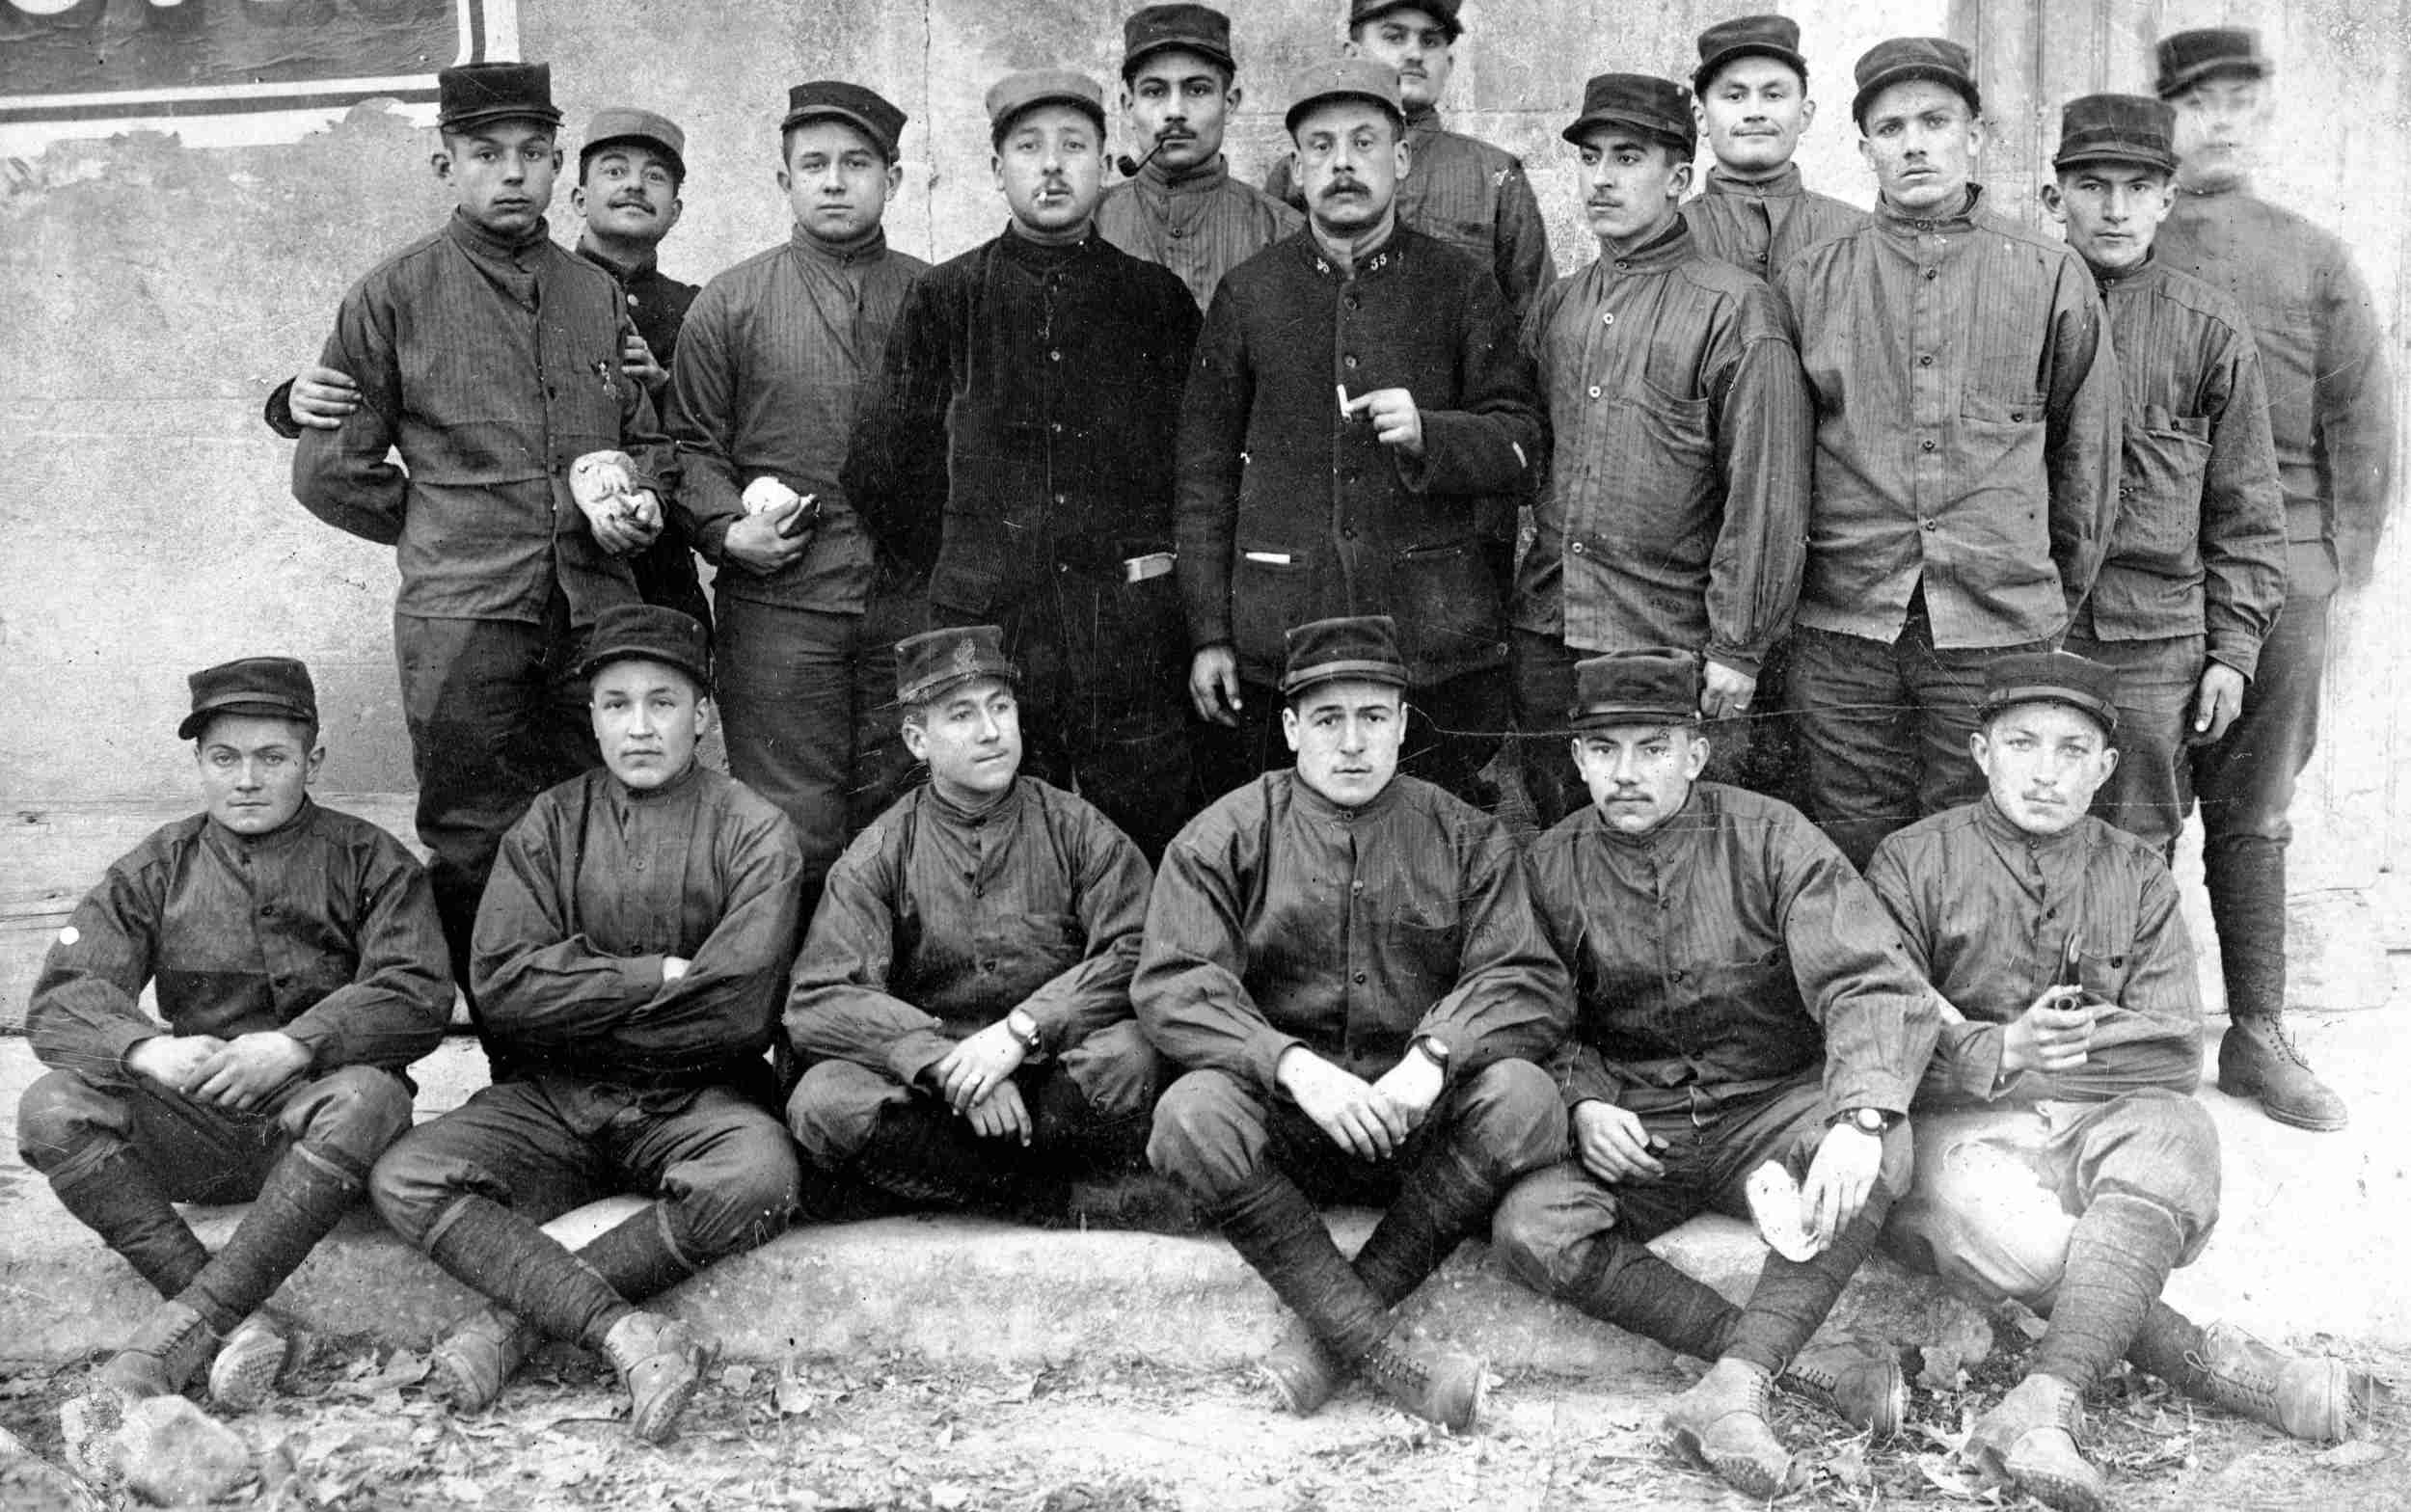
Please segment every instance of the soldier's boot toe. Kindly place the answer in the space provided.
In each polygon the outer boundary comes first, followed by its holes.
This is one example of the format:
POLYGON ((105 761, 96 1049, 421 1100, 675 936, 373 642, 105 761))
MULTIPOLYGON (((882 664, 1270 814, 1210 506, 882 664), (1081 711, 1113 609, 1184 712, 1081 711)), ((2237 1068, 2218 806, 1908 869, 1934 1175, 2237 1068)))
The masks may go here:
POLYGON ((1308 1417, 1317 1413, 1339 1390, 1353 1373, 1345 1361, 1329 1348, 1301 1321, 1293 1321, 1280 1341, 1260 1362, 1259 1368, 1281 1405, 1295 1416, 1308 1417))
POLYGON ((629 1430, 638 1438, 653 1444, 665 1442, 674 1434, 678 1418, 699 1387, 712 1352, 687 1324, 659 1314, 637 1310, 613 1325, 603 1346, 630 1395, 629 1430))
POLYGON ((1774 1434, 1767 1417, 1772 1377, 1761 1366, 1728 1357, 1718 1362, 1702 1379, 1669 1405, 1662 1424, 1671 1445, 1685 1458, 1707 1469, 1748 1496, 1763 1500, 1778 1497, 1801 1480, 1798 1464, 1774 1434))
POLYGON ((212 1402, 232 1412, 249 1412, 260 1406, 272 1391, 291 1357, 294 1343, 289 1326, 263 1309, 247 1316, 228 1336, 207 1371, 208 1391, 212 1402))
POLYGON ((431 1351, 428 1390, 456 1413, 474 1414, 491 1409, 508 1382, 541 1343, 541 1331, 503 1309, 489 1306, 475 1310, 451 1328, 431 1351))
POLYGON ((2277 1015, 2250 1014, 2234 1017, 2220 1042, 2218 1054, 2218 1086, 2231 1095, 2259 1101, 2268 1117, 2279 1122, 2315 1131, 2333 1131, 2346 1127, 2349 1113, 2344 1101, 2315 1073, 2277 1015))
POLYGON ((2057 1512, 2103 1512, 2108 1505, 2106 1482, 2099 1470, 2084 1457, 2077 1440, 2082 1428, 2081 1395, 2072 1384, 2039 1372, 2026 1377, 1991 1410, 1979 1418, 1963 1452, 1969 1459, 2057 1512))
POLYGON ((2369 1373, 2325 1357, 2298 1355, 2264 1342, 2228 1324, 2207 1326, 2197 1364, 2208 1379, 2205 1393, 2213 1403, 2296 1438, 2318 1442, 2342 1442, 2368 1420, 2375 1406, 2376 1383, 2369 1373))
POLYGON ((1778 1386, 1808 1399, 1881 1440, 1898 1432, 1905 1418, 1908 1392, 1897 1352, 1888 1346, 1851 1338, 1801 1350, 1777 1381, 1778 1386))
POLYGON ((1454 1346, 1396 1330, 1369 1349, 1358 1366, 1360 1375, 1408 1413, 1455 1432, 1469 1431, 1477 1418, 1486 1390, 1486 1367, 1483 1360, 1454 1346))

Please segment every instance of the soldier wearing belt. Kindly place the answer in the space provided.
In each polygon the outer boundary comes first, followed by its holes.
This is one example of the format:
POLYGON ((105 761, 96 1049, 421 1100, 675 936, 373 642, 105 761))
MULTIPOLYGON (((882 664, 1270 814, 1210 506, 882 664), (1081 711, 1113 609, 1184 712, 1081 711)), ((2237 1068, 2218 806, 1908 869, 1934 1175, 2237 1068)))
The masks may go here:
POLYGON ((774 1095, 767 1055, 798 940, 800 852, 785 816, 741 784, 696 763, 695 744, 710 724, 708 652, 701 625, 667 608, 630 605, 607 614, 579 671, 591 681, 592 721, 607 766, 545 793, 510 831, 479 915, 474 968, 489 1033, 507 1049, 512 1073, 398 1141, 375 1167, 371 1193, 393 1229, 494 1304, 454 1325, 432 1352, 434 1389, 464 1412, 488 1407, 542 1335, 584 1344, 609 1356, 631 1396, 630 1430, 652 1442, 666 1438, 699 1381, 706 1346, 688 1326, 636 1307, 722 1257, 761 1244, 783 1229, 799 1197, 793 1143, 767 1105, 774 1095), (627 1186, 653 1200, 573 1255, 537 1225, 627 1186))
POLYGON ((1071 1179, 1140 1167, 1159 1066, 1128 1003, 1152 875, 1132 842, 1087 801, 1019 771, 1021 740, 1014 669, 993 625, 925 633, 896 648, 905 741, 932 774, 854 842, 833 869, 792 979, 785 1018, 788 1040, 809 1066, 788 1103, 788 1122, 809 1160, 909 1205, 934 1204, 1043 1218, 1062 1216, 1071 1179))
POLYGON ((18 1148, 64 1205, 131 1265, 165 1300, 98 1373, 96 1387, 129 1400, 176 1392, 205 1366, 212 1400, 239 1410, 258 1404, 287 1355, 287 1326, 261 1307, 359 1197, 372 1161, 410 1125, 412 1088, 403 1068, 438 1045, 451 1011, 452 985, 427 878, 401 844, 368 823, 317 806, 308 796, 323 758, 312 680, 297 660, 256 656, 191 674, 192 708, 176 733, 193 743, 206 811, 160 829, 117 862, 76 907, 50 949, 29 1002, 27 1039, 47 1070, 23 1093, 16 1111, 18 1148), (170 1203, 251 1202, 229 1242, 212 1256, 170 1203), (146 985, 156 988, 157 1018, 139 1004, 146 985))
POLYGON ((2066 652, 2003 657, 1990 668, 1973 754, 1988 781, 1987 796, 1901 829, 1881 845, 1866 872, 1910 957, 1948 1005, 1935 1054, 1914 1095, 1918 1161, 1910 1191, 1892 1210, 1885 1244, 1905 1260, 1990 1300, 2014 1299, 2048 1316, 2019 1383, 1975 1424, 1964 1453, 2062 1512, 2097 1512, 2109 1503, 2102 1476, 2079 1450, 2083 1393, 2123 1358, 2181 1390, 2301 1439, 2342 1439, 2370 1407, 2371 1381, 2338 1362, 2277 1350, 2227 1325, 2197 1326, 2160 1300, 2172 1271, 2200 1256, 2219 1217, 2220 1157, 2216 1126, 2192 1094, 2200 1075, 2202 1004, 2175 883, 2156 849, 2087 813, 2118 760, 2116 670, 2066 652))
POLYGON ((1409 1412, 1462 1431, 1477 1416, 1482 1364, 1452 1345, 1409 1336, 1391 1311, 1486 1223, 1502 1190, 1563 1152, 1565 1122, 1542 1061, 1563 1035, 1567 979, 1533 917, 1520 853, 1498 821, 1397 769, 1408 667, 1388 616, 1318 620, 1292 630, 1281 691, 1296 770, 1265 774, 1208 806, 1167 850, 1151 900, 1132 998, 1150 1040, 1183 1072, 1158 1102, 1148 1154, 1155 1169, 1184 1186, 1298 1319, 1262 1365, 1276 1395, 1296 1413, 1317 1411, 1351 1373, 1360 1373, 1409 1412), (1352 1262, 1341 1256, 1314 1204, 1344 1199, 1388 1209, 1352 1262))

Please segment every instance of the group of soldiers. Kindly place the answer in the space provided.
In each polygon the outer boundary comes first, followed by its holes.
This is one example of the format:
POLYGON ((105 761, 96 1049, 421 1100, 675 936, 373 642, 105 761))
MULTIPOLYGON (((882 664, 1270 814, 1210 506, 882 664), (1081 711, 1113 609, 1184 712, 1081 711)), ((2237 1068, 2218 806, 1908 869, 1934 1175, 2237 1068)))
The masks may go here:
POLYGON ((2065 244, 1999 219, 1971 180, 1982 101, 1966 50, 1943 39, 1888 40, 1858 60, 1852 115, 1880 193, 1872 215, 1805 190, 1790 155, 1814 112, 1795 23, 1752 15, 1708 29, 1693 81, 1599 74, 1568 127, 1598 260, 1558 281, 1521 165, 1437 121, 1461 21, 1451 0, 1352 0, 1346 52, 1301 73, 1285 105, 1292 151, 1261 193, 1231 177, 1220 146, 1239 91, 1228 19, 1203 5, 1150 5, 1127 21, 1121 101, 1144 153, 1107 189, 1105 94, 1076 72, 1014 73, 986 98, 1006 231, 933 269, 886 246, 905 113, 858 83, 799 84, 778 128, 793 236, 693 291, 657 270, 686 179, 681 130, 647 110, 598 111, 579 153, 577 253, 548 236, 560 120, 543 65, 474 64, 442 73, 435 170, 459 210, 352 288, 320 361, 270 399, 307 509, 399 554, 396 651, 429 861, 307 796, 323 753, 308 669, 257 657, 194 673, 188 718, 207 807, 118 862, 53 946, 28 1021, 48 1073, 18 1109, 28 1161, 166 1300, 95 1381, 94 1409, 207 1380, 224 1404, 259 1400, 290 1350, 273 1290, 364 1191, 393 1228, 492 1302, 440 1340, 430 1379, 460 1409, 488 1406, 545 1335, 608 1354, 645 1439, 673 1432, 710 1344, 649 1299, 790 1226, 935 1204, 1060 1221, 1092 1186, 1151 1168, 1234 1245, 1296 1316, 1264 1375, 1302 1413, 1359 1377, 1418 1416, 1467 1428, 1483 1392, 1476 1355, 1397 1327, 1395 1309, 1470 1235, 1530 1285, 1712 1365, 1666 1415, 1676 1446, 1757 1497, 1799 1474, 1767 1417, 1777 1380, 1879 1433, 1900 1424, 1901 1371, 1880 1343, 1809 1338, 1880 1239, 1904 1259, 2049 1317, 2022 1382, 1976 1425, 1968 1449, 2054 1507, 2106 1503, 2078 1442, 2083 1391, 2120 1360, 2294 1435, 2341 1438, 2368 1404, 2366 1376, 2178 1315, 2158 1296, 2216 1224, 2219 1146, 2197 1103, 2202 1007, 2166 856, 2197 794, 2231 1012, 2220 1081, 2307 1128, 2345 1120, 2283 1030, 2286 808, 2314 739, 2330 597, 2368 577, 2388 485, 2393 402, 2368 296, 2337 242, 2244 189, 2271 70, 2249 31, 2184 32, 2159 44, 2159 94, 2072 100, 2045 201, 2065 244), (1773 1252, 1741 1308, 1657 1257, 1647 1241, 1708 1208, 1753 1216, 1773 1252), (457 988, 480 1031, 493 1085, 416 1128, 405 1068, 442 1035, 457 988), (574 1251, 546 1223, 628 1188, 652 1201, 574 1251), (257 1198, 213 1256, 170 1203, 257 1198), (1353 1258, 1333 1245, 1317 1202, 1385 1209, 1353 1258), (1488 812, 1511 778, 1538 824, 1488 812), (695 759, 717 723, 733 777, 695 759))

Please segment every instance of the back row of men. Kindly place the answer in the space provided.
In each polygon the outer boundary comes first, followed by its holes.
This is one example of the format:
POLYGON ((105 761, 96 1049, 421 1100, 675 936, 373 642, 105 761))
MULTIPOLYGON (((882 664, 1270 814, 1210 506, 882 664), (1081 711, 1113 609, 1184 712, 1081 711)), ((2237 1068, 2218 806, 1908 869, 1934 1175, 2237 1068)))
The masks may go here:
POLYGON ((718 687, 732 772, 786 812, 804 839, 807 899, 846 841, 902 790, 885 648, 924 625, 1000 623, 1033 714, 1032 769, 1094 800, 1152 857, 1204 800, 1275 763, 1284 631, 1323 614, 1393 613, 1412 681, 1408 770, 1476 797, 1503 730, 1525 732, 1521 773, 1544 825, 1575 806, 1556 747, 1580 656, 1666 644, 1699 652, 1721 775, 1797 800, 1860 866, 1886 834, 1981 789, 1967 747, 1984 668, 2004 655, 2063 645, 2121 668, 2127 703, 2104 814, 2166 850, 2198 793, 2230 1011, 2220 1082, 2290 1123, 2338 1128, 2346 1116, 2285 1034, 2285 860, 2292 787, 2312 749, 2332 594, 2369 576, 2389 487, 2393 400, 2369 296, 2336 239, 2246 192, 2242 165, 2269 117, 2268 64, 2249 31, 2188 31, 2159 44, 2160 99, 2097 94, 2069 103, 2047 201, 2065 245, 2001 219, 1972 181, 1982 100, 1966 50, 1938 38, 1885 40, 1858 59, 1851 112, 1880 194, 1872 216, 1803 189, 1790 153, 1815 113, 1794 22, 1754 15, 1708 29, 1693 83, 1602 73, 1568 127, 1598 259, 1557 281, 1521 166, 1437 122, 1460 21, 1448 0, 1352 0, 1348 54, 1304 70, 1286 101, 1292 151, 1263 194, 1230 179, 1218 149, 1240 87, 1226 17, 1200 5, 1150 6, 1126 23, 1123 100, 1146 155, 1106 190, 1104 94, 1077 73, 1014 73, 987 96, 1005 232, 933 270, 884 243, 905 114, 858 84, 798 85, 778 127, 795 233, 688 297, 651 260, 681 204, 683 135, 647 111, 599 112, 580 154, 581 258, 547 238, 558 121, 543 66, 492 63, 444 72, 436 172, 460 197, 450 224, 375 269, 347 296, 302 408, 324 401, 294 460, 295 492, 315 515, 400 551, 397 658, 439 904, 464 983, 475 910, 502 833, 538 791, 595 763, 568 668, 600 611, 639 594, 705 616, 691 552, 717 565, 718 687), (1702 127, 1719 161, 1688 202, 1702 127), (1516 561, 1516 515, 1529 502, 1537 533, 1516 561))
POLYGON ((103 1468, 126 1406, 205 1376, 214 1401, 240 1411, 273 1387, 293 1334, 268 1299, 365 1189, 393 1229, 484 1297, 432 1350, 429 1388, 465 1412, 490 1407, 544 1335, 608 1354, 640 1438, 668 1437, 707 1368, 708 1341, 651 1300, 787 1227, 936 1205, 1064 1223, 1148 1164, 1227 1237, 1295 1316, 1261 1366, 1280 1403, 1312 1414, 1357 1376, 1406 1410, 1457 1431, 1475 1424, 1486 1376, 1477 1355, 1401 1327, 1396 1310, 1466 1238, 1485 1234, 1517 1279, 1712 1366, 1665 1411, 1673 1447, 1761 1500, 1801 1479, 1767 1400, 1777 1381, 1879 1436, 1900 1428, 1906 1389, 1889 1341, 1811 1337, 1880 1237, 1905 1261, 2048 1315, 2019 1383, 1974 1424, 1966 1452, 2054 1507, 2097 1512, 2109 1486, 2080 1450, 2083 1393, 2125 1359, 2192 1395, 2306 1439, 2343 1438, 2371 1406, 2367 1375, 2176 1313, 2160 1293, 2216 1226, 2220 1144, 2197 1101, 2202 1008, 2172 877, 2155 850, 2087 813, 2119 760, 2119 672, 2068 652, 2015 653, 1989 664, 1972 749, 1986 793, 1887 837, 1862 876, 1796 808, 1713 780, 1697 654, 1657 647, 1581 660, 1562 719, 1586 803, 1525 847, 1494 817, 1399 770, 1413 666, 1389 616, 1327 618, 1289 631, 1277 685, 1290 764, 1220 796, 1171 840, 1158 872, 1097 806, 1021 770, 1043 732, 994 624, 924 632, 895 648, 902 740, 930 774, 845 849, 799 946, 805 856, 793 824, 764 798, 695 759, 713 714, 704 627, 666 607, 607 608, 580 663, 604 766, 549 789, 509 831, 477 917, 471 973, 494 1084, 416 1127, 406 1067, 442 1036, 453 991, 428 878, 391 835, 309 799, 323 754, 314 688, 301 662, 259 657, 199 671, 179 735, 193 741, 206 811, 153 833, 85 897, 44 961, 27 1025, 47 1071, 19 1101, 19 1146, 60 1200, 159 1291, 160 1305, 64 1411, 71 1457, 103 1468), (1652 1253, 1647 1242, 1708 1208, 1754 1217, 1774 1251, 1741 1307, 1652 1253), (551 1221, 623 1188, 649 1201, 573 1251, 551 1221), (1339 1200, 1385 1209, 1352 1258, 1337 1249, 1315 1204, 1339 1200), (170 1203, 253 1201, 214 1256, 170 1203), (771 1082, 773 1039, 804 1062, 791 1092, 771 1082))

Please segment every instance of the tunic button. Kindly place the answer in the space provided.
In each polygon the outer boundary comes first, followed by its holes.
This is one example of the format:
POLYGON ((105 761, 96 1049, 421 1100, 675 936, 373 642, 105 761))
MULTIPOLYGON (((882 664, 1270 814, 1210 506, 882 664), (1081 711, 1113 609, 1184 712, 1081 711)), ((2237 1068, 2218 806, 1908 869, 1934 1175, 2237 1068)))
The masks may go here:
POLYGON ((1584 554, 1586 549, 1585 543, 1578 540, 1569 544, 1569 552, 1574 554, 1584 554))
POLYGON ((261 918, 271 918, 275 916, 276 910, 273 905, 262 905, 258 911, 261 918))
POLYGON ((1353 975, 1353 980, 1356 984, 1361 985, 1365 984, 1368 980, 1368 974, 1362 971, 1358 971, 1353 975))
POLYGON ((1686 978, 1687 973, 1684 970, 1678 969, 1671 974, 1671 981, 1678 983, 1683 982, 1686 978))
POLYGON ((1059 350, 1049 350, 1048 357, 1050 362, 1061 362, 1061 354, 1059 350))
POLYGON ((1926 439, 1921 444, 1921 450, 1931 453, 1937 450, 1937 443, 1932 439, 1926 439))
POLYGON ((1593 385, 1588 388, 1587 393, 1590 398, 1596 399, 1602 397, 1603 390, 1601 386, 1593 385))
POLYGON ((1937 529, 1937 522, 1930 518, 1923 521, 1923 528, 1930 532, 1934 531, 1937 529))
POLYGON ((981 962, 981 969, 985 972, 993 973, 996 968, 996 963, 992 960, 989 960, 981 962))
POLYGON ((1936 280, 1938 276, 1938 269, 1930 267, 1924 270, 1923 276, 1926 280, 1931 281, 1936 280))
POLYGON ((1359 359, 1353 355, 1348 355, 1343 358, 1343 365, 1347 368, 1352 370, 1359 366, 1359 359))
POLYGON ((1612 326, 1614 322, 1615 317, 1613 311, 1608 311, 1602 313, 1602 324, 1606 326, 1612 326))
POLYGON ((1934 364, 1935 359, 1930 353, 1919 357, 1919 365, 1925 367, 1931 367, 1934 364))
POLYGON ((1352 894, 1361 895, 1364 891, 1364 883, 1361 881, 1355 881, 1351 883, 1351 890, 1352 894))

